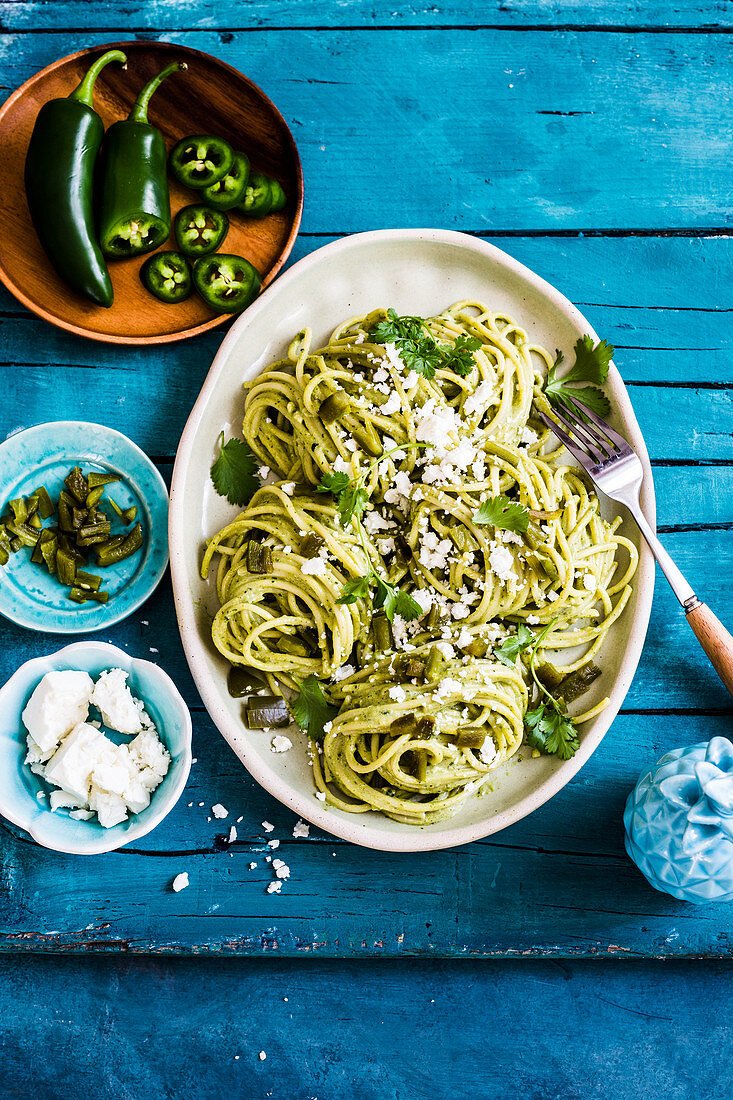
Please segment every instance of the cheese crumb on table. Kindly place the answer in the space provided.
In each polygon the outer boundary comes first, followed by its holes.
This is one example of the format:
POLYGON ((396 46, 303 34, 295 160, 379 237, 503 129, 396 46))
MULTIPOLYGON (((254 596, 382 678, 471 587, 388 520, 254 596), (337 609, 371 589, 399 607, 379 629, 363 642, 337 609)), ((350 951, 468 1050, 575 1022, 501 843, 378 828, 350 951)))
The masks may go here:
POLYGON ((274 826, 268 821, 263 821, 261 824, 263 829, 265 833, 269 833, 274 830, 274 826))
POLYGON ((212 813, 214 817, 218 820, 224 820, 228 815, 228 811, 222 804, 218 803, 212 806, 212 813))
POLYGON ((190 885, 188 872, 182 872, 175 876, 172 883, 172 888, 174 892, 178 893, 190 885))
POLYGON ((310 832, 310 826, 300 819, 299 819, 293 829, 293 833, 292 834, 294 838, 301 838, 308 837, 310 832))

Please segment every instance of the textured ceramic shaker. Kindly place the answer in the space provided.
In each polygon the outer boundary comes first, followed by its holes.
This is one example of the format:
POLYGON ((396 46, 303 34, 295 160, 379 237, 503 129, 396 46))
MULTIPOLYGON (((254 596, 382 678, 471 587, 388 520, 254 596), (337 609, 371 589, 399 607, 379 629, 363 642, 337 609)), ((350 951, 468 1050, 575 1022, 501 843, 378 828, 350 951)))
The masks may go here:
POLYGON ((642 775, 627 801, 624 817, 626 850, 652 886, 677 898, 697 904, 733 899, 733 743, 724 737, 715 737, 711 741, 672 751, 664 755, 653 769, 642 775))

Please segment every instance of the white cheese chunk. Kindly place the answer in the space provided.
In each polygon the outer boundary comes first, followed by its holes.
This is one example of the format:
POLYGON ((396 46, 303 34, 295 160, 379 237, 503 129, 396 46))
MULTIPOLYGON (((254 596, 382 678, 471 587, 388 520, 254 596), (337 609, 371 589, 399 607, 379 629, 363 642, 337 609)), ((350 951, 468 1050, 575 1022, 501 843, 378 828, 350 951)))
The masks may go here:
POLYGON ((106 740, 99 730, 87 723, 81 722, 67 736, 59 748, 46 765, 44 774, 47 781, 74 795, 86 804, 91 781, 91 774, 96 765, 106 740))
POLYGON ((128 673, 121 669, 111 669, 101 673, 92 693, 91 702, 100 710, 103 721, 108 727, 124 734, 137 734, 142 728, 140 712, 126 682, 128 673))
POLYGON ((94 687, 92 679, 85 671, 60 670, 47 673, 36 687, 22 714, 22 719, 36 747, 43 754, 53 750, 63 737, 87 718, 90 698, 94 687))
POLYGON ((174 892, 179 892, 189 886, 189 876, 187 872, 182 872, 175 876, 172 883, 172 888, 174 892))

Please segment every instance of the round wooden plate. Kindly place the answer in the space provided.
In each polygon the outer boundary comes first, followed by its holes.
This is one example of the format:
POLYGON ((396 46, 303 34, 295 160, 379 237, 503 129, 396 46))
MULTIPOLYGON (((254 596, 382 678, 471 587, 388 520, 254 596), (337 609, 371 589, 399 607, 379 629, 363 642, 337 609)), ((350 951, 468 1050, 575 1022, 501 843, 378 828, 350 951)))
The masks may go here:
MULTIPOLYGON (((216 315, 195 295, 179 305, 163 304, 145 291, 138 277, 144 257, 109 263, 116 298, 110 310, 94 305, 65 286, 51 267, 30 220, 23 179, 26 152, 38 111, 47 100, 67 96, 77 85, 94 58, 109 49, 122 49, 129 59, 125 70, 113 63, 104 69, 95 85, 94 106, 106 126, 126 116, 140 88, 154 74, 174 59, 186 60, 189 70, 172 75, 153 96, 148 119, 162 131, 168 149, 181 138, 194 133, 217 134, 248 155, 253 168, 279 179, 289 199, 286 209, 260 220, 248 219, 234 211, 230 212, 230 230, 221 251, 244 255, 257 267, 265 286, 274 279, 290 252, 300 224, 303 201, 303 181, 299 155, 290 130, 275 106, 255 84, 235 69, 208 54, 175 44, 151 42, 120 42, 84 50, 57 61, 28 80, 0 107, 0 195, 0 279, 18 300, 42 318, 63 329, 98 341, 126 344, 149 344, 169 342, 193 336, 223 323, 231 315, 216 315)), ((196 194, 170 179, 172 212, 198 200, 196 194)), ((166 247, 177 248, 173 238, 166 247)))

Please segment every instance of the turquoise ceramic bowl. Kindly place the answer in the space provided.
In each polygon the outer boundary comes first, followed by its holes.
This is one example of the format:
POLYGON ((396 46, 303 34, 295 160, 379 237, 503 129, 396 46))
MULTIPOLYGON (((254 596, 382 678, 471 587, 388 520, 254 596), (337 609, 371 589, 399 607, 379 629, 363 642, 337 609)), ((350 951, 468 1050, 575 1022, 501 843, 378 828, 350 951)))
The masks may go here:
POLYGON ((93 641, 82 641, 68 646, 52 654, 25 662, 0 690, 0 813, 11 822, 25 830, 41 845, 60 852, 92 855, 114 850, 150 832, 176 804, 185 786, 190 771, 192 728, 188 708, 170 677, 156 664, 133 657, 111 644, 93 641), (39 798, 40 791, 48 795, 53 788, 32 772, 25 762, 27 733, 20 717, 34 689, 46 673, 55 670, 83 670, 95 678, 102 670, 120 667, 129 673, 128 683, 133 694, 141 699, 171 757, 169 771, 158 788, 153 792, 149 807, 121 824, 105 829, 94 820, 80 821, 69 817, 67 810, 50 811, 47 798, 39 798))
MULTIPOLYGON (((129 439, 115 430, 97 424, 73 421, 40 424, 17 433, 0 444, 0 513, 4 512, 10 500, 29 493, 43 483, 53 497, 63 488, 63 480, 73 465, 119 474, 122 480, 109 486, 109 492, 123 509, 135 504, 145 536, 142 549, 113 568, 102 570, 104 588, 111 593, 107 604, 86 603, 78 605, 68 599, 68 592, 46 569, 30 562, 30 549, 24 548, 10 557, 8 565, 0 570, 0 613, 23 627, 51 633, 83 633, 104 629, 128 616, 146 600, 158 584, 168 563, 167 521, 169 497, 161 475, 145 454, 129 439)), ((98 572, 91 559, 88 570, 98 572)))

